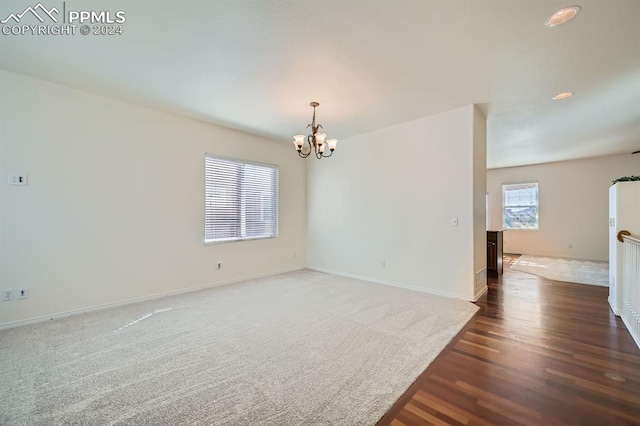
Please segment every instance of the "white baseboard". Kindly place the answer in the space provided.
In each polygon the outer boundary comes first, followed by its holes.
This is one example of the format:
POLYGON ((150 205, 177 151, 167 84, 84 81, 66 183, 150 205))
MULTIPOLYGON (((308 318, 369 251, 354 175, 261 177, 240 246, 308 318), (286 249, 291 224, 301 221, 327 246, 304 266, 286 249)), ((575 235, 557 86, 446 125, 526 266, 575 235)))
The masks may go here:
POLYGON ((488 291, 488 287, 486 284, 475 296, 474 295, 473 302, 475 302, 481 297, 488 291))
POLYGON ((444 292, 439 290, 427 289, 407 284, 385 280, 354 274, 329 270, 321 268, 307 266, 307 269, 339 276, 361 280, 384 285, 416 291, 424 293, 447 297, 460 299, 471 302, 473 301, 469 297, 455 293, 444 292))
POLYGON ((611 310, 616 316, 620 316, 620 314, 614 307, 614 305, 611 299, 611 297, 607 297, 609 298, 607 299, 611 310))
POLYGON ((633 329, 627 321, 623 315, 620 316, 620 317, 625 325, 629 333, 632 337, 638 347, 639 349, 640 347, 640 336, 636 335, 633 331, 633 329))
POLYGON ((305 267, 295 267, 285 269, 235 278, 218 282, 159 293, 147 296, 138 297, 110 303, 103 304, 62 312, 9 322, 0 324, 0 330, 12 328, 30 324, 38 323, 85 313, 146 301, 184 293, 196 291, 208 288, 226 285, 242 281, 265 277, 305 269, 305 267))

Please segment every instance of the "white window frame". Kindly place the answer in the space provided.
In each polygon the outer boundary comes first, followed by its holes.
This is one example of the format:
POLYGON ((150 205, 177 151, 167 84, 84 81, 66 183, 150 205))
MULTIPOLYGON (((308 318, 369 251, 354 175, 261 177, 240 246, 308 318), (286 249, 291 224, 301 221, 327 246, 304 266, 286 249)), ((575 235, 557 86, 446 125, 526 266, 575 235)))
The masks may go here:
MULTIPOLYGON (((204 244, 216 244, 228 242, 253 240, 262 239, 277 238, 279 231, 279 167, 276 165, 232 158, 224 157, 207 153, 205 156, 204 169, 205 190, 204 199, 205 203, 204 220, 204 244), (247 202, 246 195, 241 188, 244 181, 240 178, 231 189, 232 193, 236 188, 239 193, 235 193, 235 200, 237 203, 237 228, 239 234, 231 237, 215 238, 211 235, 210 229, 210 218, 215 208, 211 203, 216 201, 212 196, 213 188, 213 184, 209 184, 208 180, 214 177, 209 175, 213 171, 210 167, 209 160, 218 160, 235 164, 242 170, 245 165, 262 167, 275 171, 273 186, 274 193, 272 193, 270 198, 273 198, 274 208, 265 213, 273 213, 272 224, 273 232, 264 235, 256 236, 247 236, 247 202)), ((260 212, 254 212, 262 218, 266 216, 263 208, 265 200, 265 196, 260 196, 260 212)), ((229 179, 235 179, 230 174, 229 179)))
POLYGON ((501 212, 502 218, 502 228, 506 230, 512 230, 535 231, 539 230, 540 225, 539 216, 539 182, 522 182, 520 183, 502 183, 502 208, 501 212), (506 204, 505 195, 506 191, 513 190, 517 190, 517 187, 535 187, 536 194, 535 201, 535 205, 534 205, 536 214, 535 219, 535 227, 513 227, 508 225, 506 219, 506 208, 520 207, 524 208, 533 206, 530 204, 521 204, 523 205, 512 204, 508 206, 506 204))

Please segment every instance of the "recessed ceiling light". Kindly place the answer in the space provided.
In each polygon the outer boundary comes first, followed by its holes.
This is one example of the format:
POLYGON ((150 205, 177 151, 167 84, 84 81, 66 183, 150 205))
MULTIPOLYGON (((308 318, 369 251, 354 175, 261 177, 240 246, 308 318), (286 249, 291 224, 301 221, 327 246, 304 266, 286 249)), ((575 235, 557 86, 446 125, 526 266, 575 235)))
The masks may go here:
POLYGON ((556 95, 551 99, 555 100, 560 100, 565 99, 570 97, 575 93, 570 91, 568 92, 563 92, 556 95))
POLYGON ((576 5, 560 9, 554 13, 546 20, 545 25, 549 27, 554 27, 565 23, 572 19, 581 11, 581 7, 576 5))

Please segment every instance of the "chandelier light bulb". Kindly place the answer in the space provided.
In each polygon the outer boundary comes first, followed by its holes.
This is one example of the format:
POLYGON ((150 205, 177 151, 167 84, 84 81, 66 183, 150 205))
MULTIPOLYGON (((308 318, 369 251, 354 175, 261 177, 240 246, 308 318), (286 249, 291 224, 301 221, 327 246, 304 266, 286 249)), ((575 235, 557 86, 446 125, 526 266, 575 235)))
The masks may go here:
POLYGON ((327 134, 323 133, 316 133, 315 136, 316 143, 319 145, 323 145, 327 136, 327 134))
POLYGON ((295 135, 294 138, 294 145, 295 145, 297 150, 299 151, 301 150, 304 143, 304 140, 305 136, 303 135, 295 135))
POLYGON ((336 149, 337 143, 337 139, 329 139, 327 142, 328 146, 330 151, 334 151, 336 149))

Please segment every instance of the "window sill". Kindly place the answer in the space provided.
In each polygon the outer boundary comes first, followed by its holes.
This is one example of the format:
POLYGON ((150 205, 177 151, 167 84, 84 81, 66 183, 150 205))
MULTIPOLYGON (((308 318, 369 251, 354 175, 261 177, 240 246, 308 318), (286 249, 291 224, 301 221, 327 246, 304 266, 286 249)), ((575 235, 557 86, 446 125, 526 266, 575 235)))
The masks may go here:
POLYGON ((268 239, 274 239, 278 237, 278 235, 273 236, 264 237, 244 238, 223 239, 219 240, 203 240, 203 244, 206 245, 212 245, 228 243, 234 242, 249 241, 261 240, 268 239))

